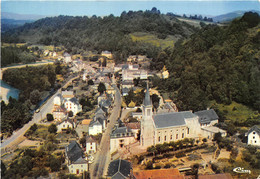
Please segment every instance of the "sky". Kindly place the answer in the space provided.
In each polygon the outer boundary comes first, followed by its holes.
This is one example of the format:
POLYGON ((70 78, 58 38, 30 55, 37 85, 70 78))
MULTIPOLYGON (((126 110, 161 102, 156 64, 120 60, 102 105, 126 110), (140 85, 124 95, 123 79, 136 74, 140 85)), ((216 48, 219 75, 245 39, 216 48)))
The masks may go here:
POLYGON ((64 15, 81 16, 93 16, 91 15, 103 16, 111 14, 118 16, 124 11, 135 10, 133 11, 144 10, 149 10, 155 7, 163 13, 172 12, 180 15, 184 14, 199 14, 213 16, 219 15, 239 10, 256 10, 260 11, 260 1, 254 0, 241 1, 237 1, 231 0, 232 1, 222 0, 209 1, 203 0, 192 1, 190 0, 182 1, 172 0, 174 1, 166 0, 151 0, 145 1, 141 0, 127 1, 113 0, 115 1, 107 0, 98 1, 90 0, 85 1, 75 0, 59 0, 53 1, 47 0, 23 1, 5 0, 1 0, 1 12, 8 12, 20 14, 30 14, 50 16, 64 15))

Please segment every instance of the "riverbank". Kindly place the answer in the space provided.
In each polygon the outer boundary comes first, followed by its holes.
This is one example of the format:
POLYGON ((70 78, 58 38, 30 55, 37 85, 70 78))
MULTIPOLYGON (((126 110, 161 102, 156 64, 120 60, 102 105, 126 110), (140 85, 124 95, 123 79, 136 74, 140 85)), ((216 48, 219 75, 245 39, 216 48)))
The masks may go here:
POLYGON ((0 99, 4 101, 6 102, 4 103, 8 103, 8 101, 7 96, 10 91, 10 89, 6 88, 5 88, 1 86, 0 89, 0 99))

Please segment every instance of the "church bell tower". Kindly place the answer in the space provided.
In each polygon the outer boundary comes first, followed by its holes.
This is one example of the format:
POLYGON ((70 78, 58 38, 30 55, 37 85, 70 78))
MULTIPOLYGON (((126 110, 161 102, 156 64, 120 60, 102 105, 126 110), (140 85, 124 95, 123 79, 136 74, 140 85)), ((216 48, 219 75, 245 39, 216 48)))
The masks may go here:
POLYGON ((152 105, 150 97, 148 81, 147 83, 147 87, 144 100, 142 107, 142 112, 141 129, 141 136, 140 141, 141 139, 141 145, 147 147, 148 147, 154 144, 154 128, 152 116, 153 114, 152 109, 152 105))

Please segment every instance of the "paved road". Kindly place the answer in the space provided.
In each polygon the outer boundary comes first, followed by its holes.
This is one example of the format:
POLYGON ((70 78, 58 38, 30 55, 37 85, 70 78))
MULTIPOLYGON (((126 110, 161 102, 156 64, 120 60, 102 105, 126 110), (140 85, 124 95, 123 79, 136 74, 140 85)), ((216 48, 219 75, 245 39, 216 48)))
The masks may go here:
POLYGON ((115 124, 120 115, 121 105, 121 97, 119 89, 114 85, 112 86, 116 89, 115 98, 115 106, 108 120, 110 120, 110 124, 109 122, 107 128, 104 134, 103 135, 102 140, 101 138, 100 148, 96 154, 96 158, 94 162, 90 167, 90 169, 91 179, 94 178, 102 178, 102 176, 106 175, 106 169, 110 161, 110 135, 115 124))
MULTIPOLYGON (((5 140, 3 141, 5 142, 1 143, 1 149, 3 149, 6 147, 10 147, 15 141, 19 139, 19 137, 24 135, 24 134, 34 123, 38 123, 43 119, 45 118, 47 113, 51 113, 53 108, 53 100, 57 95, 61 93, 61 89, 59 89, 56 93, 45 102, 40 108, 40 112, 34 114, 32 120, 28 123, 23 126, 23 128, 22 128, 17 131, 13 132, 12 136, 5 140)), ((72 80, 77 78, 79 77, 76 77, 71 79, 63 86, 66 86, 69 82, 70 84, 72 80)))

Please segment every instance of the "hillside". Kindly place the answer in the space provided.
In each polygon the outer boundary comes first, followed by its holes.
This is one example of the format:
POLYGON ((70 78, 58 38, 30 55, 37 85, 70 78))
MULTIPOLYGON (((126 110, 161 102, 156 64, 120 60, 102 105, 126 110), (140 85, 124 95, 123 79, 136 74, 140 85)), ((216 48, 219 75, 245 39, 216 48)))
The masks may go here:
POLYGON ((159 81, 158 86, 164 91, 169 92, 180 110, 198 110, 205 109, 209 106, 209 102, 214 100, 218 103, 229 104, 233 101, 247 105, 256 110, 260 110, 260 24, 260 16, 256 13, 246 13, 241 19, 233 21, 229 26, 222 27, 214 25, 209 25, 203 28, 197 33, 193 35, 190 39, 177 43, 173 51, 161 53, 162 59, 166 59, 167 66, 171 76, 167 81, 159 81))
MULTIPOLYGON (((213 21, 215 22, 226 23, 224 22, 229 22, 236 18, 242 17, 246 11, 236 11, 234 12, 229 13, 225 14, 224 14, 217 16, 213 17, 213 21)), ((260 11, 253 11, 251 12, 255 12, 259 14, 260 14, 260 11)))
POLYGON ((98 50, 96 51, 108 50, 114 52, 116 56, 126 57, 127 55, 139 53, 142 54, 146 54, 151 57, 156 57, 157 53, 156 52, 160 50, 160 46, 154 44, 146 41, 133 41, 130 34, 137 33, 144 33, 162 40, 175 38, 175 42, 181 38, 186 38, 198 30, 196 28, 184 22, 180 21, 173 16, 161 14, 155 7, 151 11, 123 12, 119 18, 112 15, 101 18, 101 17, 92 16, 91 18, 85 16, 83 17, 61 16, 41 19, 37 21, 7 32, 2 35, 2 42, 25 42, 35 44, 53 45, 57 46, 62 45, 73 53, 80 53, 86 50, 98 50))

